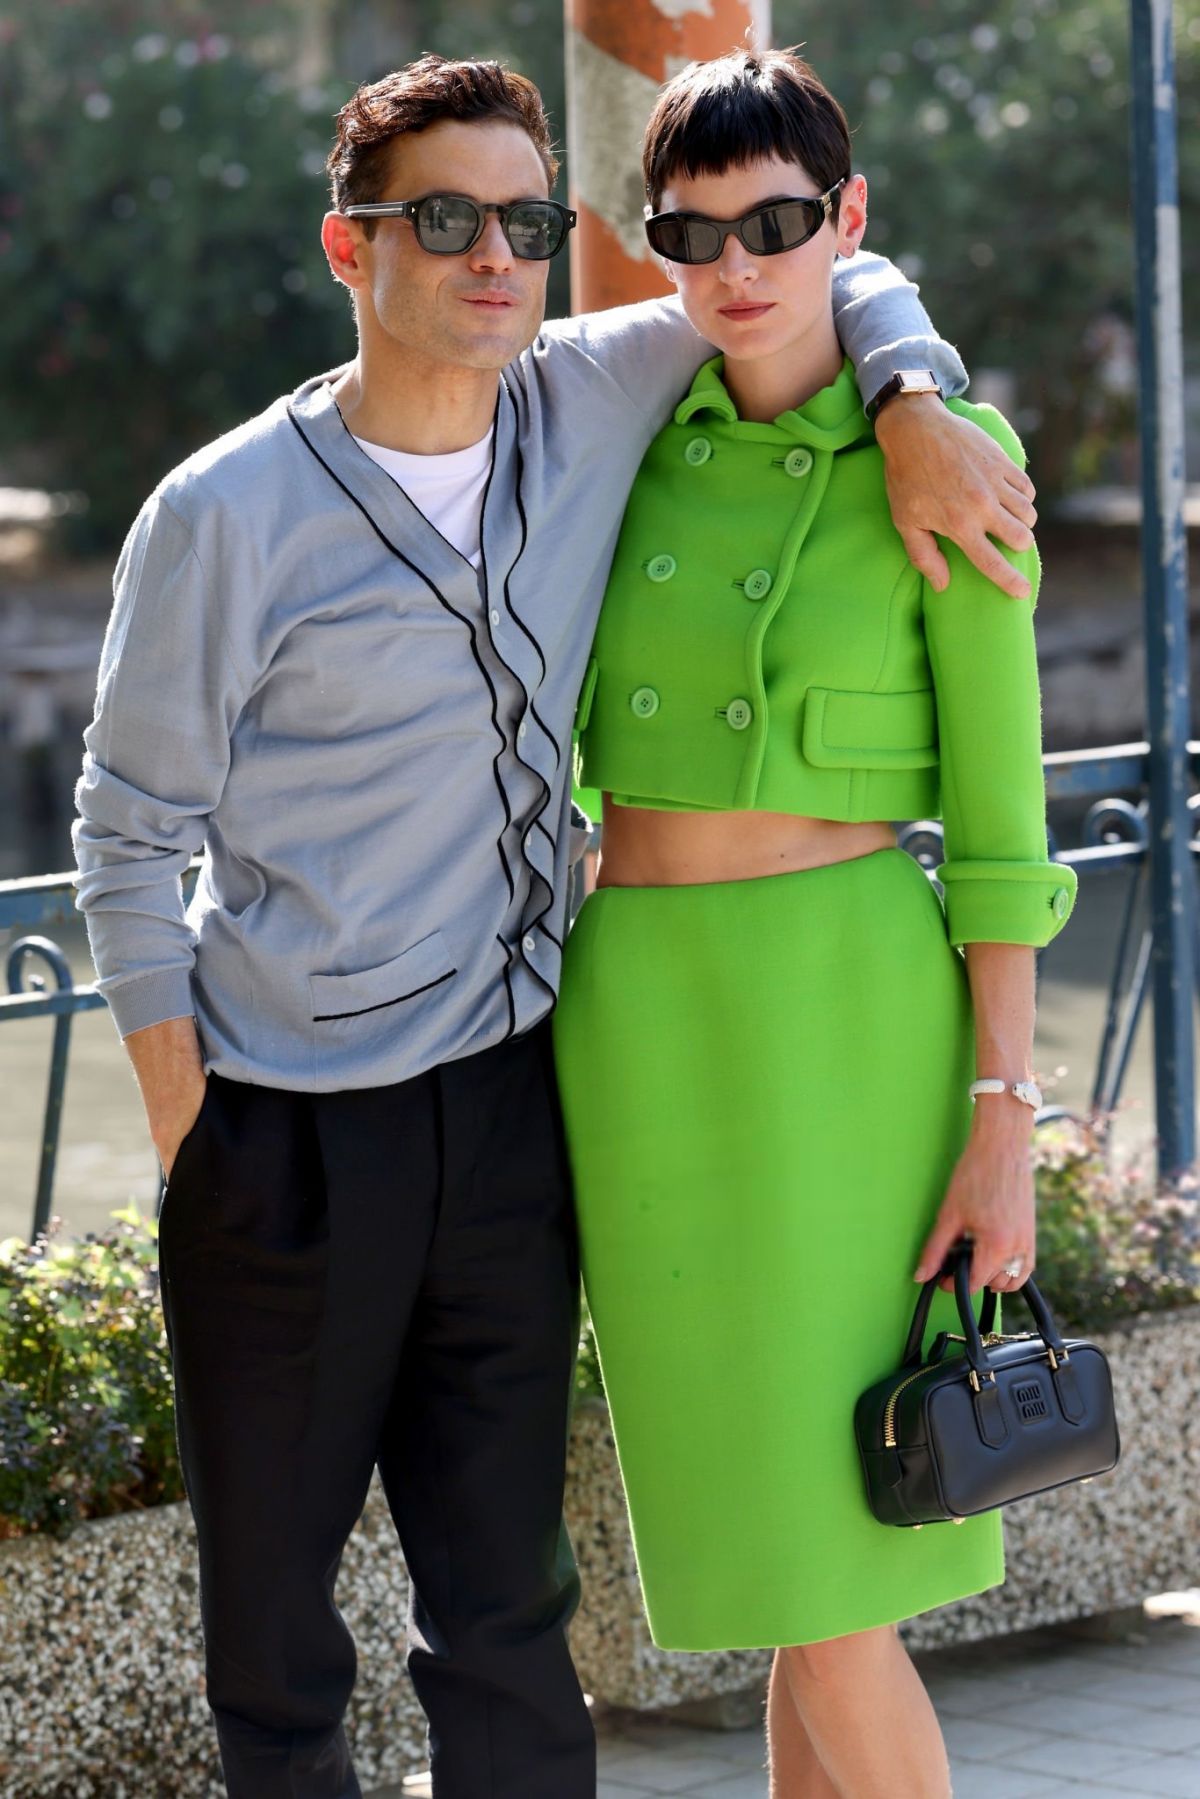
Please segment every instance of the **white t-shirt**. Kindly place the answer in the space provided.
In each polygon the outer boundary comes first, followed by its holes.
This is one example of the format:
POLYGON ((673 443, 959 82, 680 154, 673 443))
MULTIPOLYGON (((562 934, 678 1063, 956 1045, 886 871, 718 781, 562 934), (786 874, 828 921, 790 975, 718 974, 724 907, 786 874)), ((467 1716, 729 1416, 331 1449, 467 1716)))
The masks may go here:
POLYGON ((387 448, 355 437, 362 450, 390 475, 435 528, 476 568, 482 555, 480 541, 483 498, 491 466, 493 428, 480 441, 460 451, 438 454, 416 454, 387 448))

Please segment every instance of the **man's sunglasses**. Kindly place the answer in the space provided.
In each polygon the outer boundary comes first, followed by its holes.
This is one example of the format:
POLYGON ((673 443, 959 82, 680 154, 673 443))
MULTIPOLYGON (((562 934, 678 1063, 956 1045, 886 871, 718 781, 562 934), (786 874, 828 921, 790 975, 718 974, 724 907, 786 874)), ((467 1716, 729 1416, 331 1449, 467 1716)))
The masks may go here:
POLYGON ((652 250, 669 261, 681 264, 704 264, 719 260, 727 237, 733 233, 748 251, 757 256, 768 256, 795 249, 813 237, 832 214, 832 201, 850 177, 845 177, 817 198, 785 198, 764 203, 732 221, 719 221, 699 214, 675 211, 648 216, 644 224, 652 250))
POLYGON ((510 204, 480 203, 463 196, 435 193, 414 201, 390 201, 356 204, 340 209, 347 218, 402 218, 412 222, 418 245, 433 255, 461 255, 472 248, 484 231, 487 213, 497 214, 503 233, 515 257, 525 260, 548 260, 558 253, 576 222, 576 213, 552 200, 525 200, 510 204))

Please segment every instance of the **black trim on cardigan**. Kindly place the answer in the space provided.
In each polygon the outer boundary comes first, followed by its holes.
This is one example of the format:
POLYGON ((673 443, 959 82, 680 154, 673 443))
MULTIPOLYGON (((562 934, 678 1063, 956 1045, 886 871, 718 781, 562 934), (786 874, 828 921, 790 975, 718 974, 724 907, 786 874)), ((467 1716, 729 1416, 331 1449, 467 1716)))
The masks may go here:
POLYGON ((418 988, 389 1001, 350 1011, 334 1014, 313 1014, 313 1022, 328 1022, 363 1016, 399 1004, 439 986, 456 975, 459 970, 455 968, 418 988))
MULTIPOLYGON (((420 579, 443 607, 467 628, 472 654, 490 694, 492 724, 500 740, 500 749, 493 759, 493 772, 505 815, 505 830, 514 821, 499 769, 500 758, 509 745, 498 721, 498 695, 494 684, 478 649, 476 627, 473 621, 451 604, 430 577, 389 539, 369 510, 333 469, 308 437, 289 404, 287 409, 289 418, 307 448, 366 520, 383 545, 420 579)), ((508 887, 510 902, 515 896, 515 885, 503 842, 503 832, 497 840, 497 849, 508 887)), ((493 441, 492 470, 495 464, 495 441, 493 441)))

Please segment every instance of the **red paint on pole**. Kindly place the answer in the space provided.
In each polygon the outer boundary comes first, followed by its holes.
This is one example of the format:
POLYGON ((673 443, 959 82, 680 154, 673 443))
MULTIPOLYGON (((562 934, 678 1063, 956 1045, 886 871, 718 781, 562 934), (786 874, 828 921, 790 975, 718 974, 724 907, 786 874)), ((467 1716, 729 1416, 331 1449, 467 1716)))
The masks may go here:
POLYGON ((666 294, 673 290, 658 261, 636 262, 626 254, 620 239, 607 222, 576 196, 574 202, 578 215, 578 224, 571 237, 571 284, 573 312, 600 310, 666 294))
POLYGON ((572 204, 580 215, 571 243, 572 301, 574 311, 591 310, 648 298, 670 291, 657 259, 650 255, 641 224, 640 139, 659 87, 686 62, 716 57, 738 47, 770 42, 769 0, 628 0, 565 0, 569 107, 568 171, 572 204))
POLYGON ((747 32, 753 25, 753 8, 744 0, 709 0, 708 9, 687 12, 675 17, 651 0, 566 0, 566 19, 595 46, 660 85, 679 62, 716 56, 748 43, 747 32))

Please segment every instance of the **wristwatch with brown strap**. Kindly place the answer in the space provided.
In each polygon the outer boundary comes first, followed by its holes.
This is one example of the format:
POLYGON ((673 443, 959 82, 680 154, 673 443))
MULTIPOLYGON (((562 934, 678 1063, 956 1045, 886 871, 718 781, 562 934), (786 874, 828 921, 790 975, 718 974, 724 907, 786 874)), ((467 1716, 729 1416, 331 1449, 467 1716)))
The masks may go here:
POLYGON ((865 405, 866 418, 873 423, 882 406, 895 396, 901 394, 905 395, 933 393, 942 398, 942 391, 933 370, 897 370, 865 405))

